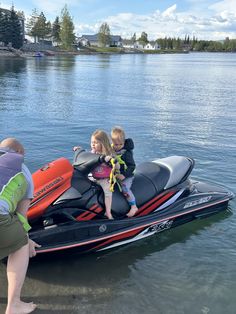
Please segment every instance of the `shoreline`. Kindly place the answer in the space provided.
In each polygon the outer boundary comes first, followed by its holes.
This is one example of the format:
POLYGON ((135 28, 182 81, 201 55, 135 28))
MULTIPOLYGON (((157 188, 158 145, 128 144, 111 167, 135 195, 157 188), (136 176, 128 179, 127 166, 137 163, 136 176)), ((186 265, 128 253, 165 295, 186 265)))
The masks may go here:
POLYGON ((188 51, 168 51, 162 50, 150 51, 144 50, 146 51, 135 50, 137 51, 131 50, 116 50, 118 51, 113 50, 109 51, 109 50, 98 51, 94 49, 95 50, 89 50, 67 51, 48 50, 30 51, 23 51, 19 49, 1 49, 0 47, 0 57, 34 57, 55 56, 66 56, 87 55, 104 55, 115 54, 113 55, 122 54, 180 54, 178 53, 185 54, 190 52, 188 51), (37 56, 37 52, 38 53, 42 54, 37 56))
POLYGON ((232 53, 234 52, 220 51, 175 51, 171 50, 151 51, 123 51, 125 50, 119 51, 82 51, 57 51, 51 50, 29 51, 23 51, 15 49, 12 51, 10 51, 6 49, 0 49, 0 58, 3 57, 11 57, 15 58, 20 57, 24 58, 27 57, 35 57, 60 56, 66 56, 87 55, 104 55, 131 54, 150 54, 152 55, 157 54, 155 55, 162 54, 179 54, 200 53, 232 53), (42 54, 38 56, 36 54, 40 52, 42 54))

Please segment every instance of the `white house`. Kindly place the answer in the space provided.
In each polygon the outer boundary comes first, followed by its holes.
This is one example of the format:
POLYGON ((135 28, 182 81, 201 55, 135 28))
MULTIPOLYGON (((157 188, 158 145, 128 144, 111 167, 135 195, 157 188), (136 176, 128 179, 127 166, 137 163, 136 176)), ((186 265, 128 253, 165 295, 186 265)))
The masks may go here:
POLYGON ((134 44, 134 48, 137 49, 144 49, 145 45, 143 42, 136 41, 134 44))
POLYGON ((76 42, 79 46, 86 47, 90 46, 90 41, 86 38, 82 36, 78 38, 76 38, 76 42))
POLYGON ((135 45, 133 41, 129 39, 123 39, 122 44, 124 48, 134 49, 135 48, 134 45, 135 45))
POLYGON ((159 50, 161 49, 160 45, 156 42, 155 41, 151 41, 145 45, 144 48, 146 50, 159 50))

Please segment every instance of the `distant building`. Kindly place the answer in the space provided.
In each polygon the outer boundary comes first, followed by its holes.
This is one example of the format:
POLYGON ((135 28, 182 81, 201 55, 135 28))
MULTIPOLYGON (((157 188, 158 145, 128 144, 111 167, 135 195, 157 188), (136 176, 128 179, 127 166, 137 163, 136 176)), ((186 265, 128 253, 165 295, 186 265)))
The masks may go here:
POLYGON ((160 50, 161 48, 161 46, 155 41, 151 41, 146 44, 144 42, 138 41, 133 42, 133 40, 129 39, 124 39, 123 42, 123 47, 129 49, 146 50, 160 50))
MULTIPOLYGON (((98 47, 100 45, 99 42, 98 38, 98 34, 93 34, 95 35, 83 35, 77 39, 77 43, 81 46, 85 47, 92 46, 98 47)), ((111 35, 111 41, 110 46, 117 47, 122 47, 122 40, 121 36, 117 35, 111 35)))
POLYGON ((134 44, 133 40, 129 39, 123 39, 122 43, 124 48, 128 48, 133 49, 135 48, 135 42, 134 44))
POLYGON ((159 50, 161 49, 160 45, 156 42, 155 41, 151 41, 145 45, 144 48, 146 50, 159 50))
POLYGON ((143 42, 136 41, 134 44, 134 48, 137 49, 144 49, 145 45, 143 42))
POLYGON ((122 40, 121 36, 117 35, 111 35, 111 46, 117 47, 121 47, 123 46, 122 44, 122 40))

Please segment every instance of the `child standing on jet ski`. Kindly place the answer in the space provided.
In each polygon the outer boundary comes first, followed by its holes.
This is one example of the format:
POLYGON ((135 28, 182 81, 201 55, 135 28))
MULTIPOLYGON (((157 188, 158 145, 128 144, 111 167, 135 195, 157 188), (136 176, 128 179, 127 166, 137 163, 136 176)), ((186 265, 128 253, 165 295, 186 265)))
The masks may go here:
POLYGON ((117 158, 120 165, 120 173, 116 175, 117 179, 120 180, 122 192, 126 198, 131 208, 127 215, 128 217, 132 217, 137 213, 138 209, 136 203, 135 196, 131 190, 131 186, 134 178, 134 171, 136 166, 134 161, 133 154, 134 144, 131 138, 126 139, 124 130, 120 127, 114 127, 111 132, 112 145, 114 149, 116 154, 116 158, 117 158))

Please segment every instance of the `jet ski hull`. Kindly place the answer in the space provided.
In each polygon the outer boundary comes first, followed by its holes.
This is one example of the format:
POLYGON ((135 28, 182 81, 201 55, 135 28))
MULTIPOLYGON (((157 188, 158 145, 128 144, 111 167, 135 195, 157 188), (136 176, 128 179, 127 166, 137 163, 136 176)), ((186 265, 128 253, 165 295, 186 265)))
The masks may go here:
POLYGON ((39 254, 68 252, 86 253, 99 251, 109 249, 137 241, 197 219, 201 219, 212 215, 227 209, 229 200, 234 197, 233 193, 217 185, 189 180, 188 183, 189 189, 183 188, 181 184, 178 189, 172 188, 158 195, 142 206, 137 217, 129 218, 122 218, 113 220, 103 219, 83 221, 79 221, 73 220, 58 224, 54 224, 30 231, 30 237, 43 246, 37 250, 39 254))

